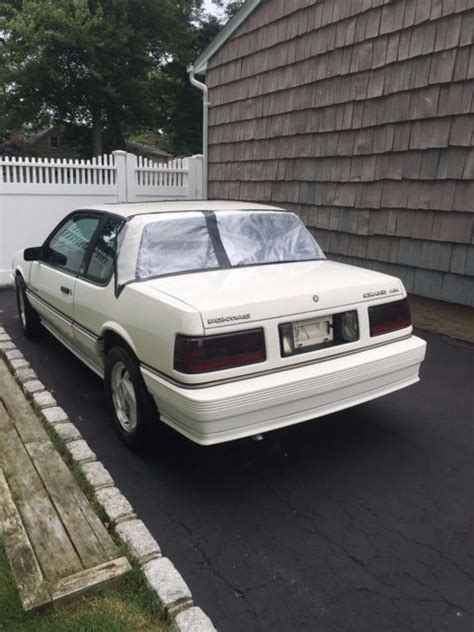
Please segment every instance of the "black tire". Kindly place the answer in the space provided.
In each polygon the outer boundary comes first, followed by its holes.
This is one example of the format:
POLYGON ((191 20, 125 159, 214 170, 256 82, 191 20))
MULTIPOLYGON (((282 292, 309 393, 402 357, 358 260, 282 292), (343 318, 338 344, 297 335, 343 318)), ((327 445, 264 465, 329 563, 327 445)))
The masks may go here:
POLYGON ((104 380, 106 396, 116 430, 124 444, 134 451, 141 451, 150 437, 152 432, 159 424, 159 415, 153 400, 146 387, 140 372, 137 361, 131 352, 122 347, 114 347, 106 355, 104 380), (135 415, 130 414, 133 406, 121 406, 120 400, 124 398, 119 393, 117 387, 117 379, 120 379, 122 383, 133 390, 136 406, 135 415), (125 422, 128 416, 129 423, 125 422))
POLYGON ((17 304, 19 319, 21 328, 25 336, 29 338, 35 337, 38 333, 40 329, 40 319, 38 314, 31 305, 26 294, 26 287, 23 278, 18 274, 15 281, 17 304))

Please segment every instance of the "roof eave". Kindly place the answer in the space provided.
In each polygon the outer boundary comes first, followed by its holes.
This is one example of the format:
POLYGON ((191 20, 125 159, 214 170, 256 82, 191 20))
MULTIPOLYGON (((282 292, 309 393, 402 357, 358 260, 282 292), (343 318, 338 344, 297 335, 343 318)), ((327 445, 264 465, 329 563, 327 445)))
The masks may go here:
POLYGON ((205 74, 207 70, 208 62, 214 55, 233 34, 237 29, 258 6, 262 0, 248 0, 230 21, 229 20, 219 33, 198 58, 195 62, 193 66, 195 74, 205 74))

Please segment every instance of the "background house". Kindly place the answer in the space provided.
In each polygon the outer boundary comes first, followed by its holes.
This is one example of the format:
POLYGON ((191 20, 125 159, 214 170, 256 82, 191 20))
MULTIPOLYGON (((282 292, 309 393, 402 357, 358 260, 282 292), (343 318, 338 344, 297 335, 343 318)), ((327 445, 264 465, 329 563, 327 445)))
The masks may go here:
POLYGON ((43 131, 29 138, 27 142, 29 149, 33 155, 46 158, 57 158, 64 159, 79 158, 80 156, 76 148, 71 145, 65 134, 65 125, 58 123, 43 131))
MULTIPOLYGON (((33 155, 41 157, 67 159, 81 158, 88 155, 91 149, 89 136, 90 130, 76 126, 68 126, 62 123, 56 124, 29 139, 28 146, 33 155)), ((148 158, 156 162, 167 162, 172 156, 168 153, 159 149, 156 145, 157 135, 151 132, 144 135, 145 143, 140 143, 126 138, 124 150, 130 153, 148 158)), ((107 130, 103 132, 104 142, 104 153, 109 153, 113 148, 107 147, 107 130)))
POLYGON ((315 234, 330 258, 402 276, 409 291, 428 297, 474 306, 474 133, 474 49, 473 45, 474 11, 472 0, 291 0, 250 0, 196 62, 195 72, 206 73, 210 104, 209 143, 209 197, 271 202, 296 210, 315 234))

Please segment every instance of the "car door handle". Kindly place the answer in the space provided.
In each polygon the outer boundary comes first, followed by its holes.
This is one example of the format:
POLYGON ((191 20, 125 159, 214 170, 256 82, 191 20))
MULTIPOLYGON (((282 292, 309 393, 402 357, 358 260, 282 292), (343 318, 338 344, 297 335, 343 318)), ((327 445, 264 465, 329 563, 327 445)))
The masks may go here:
POLYGON ((61 292, 67 295, 71 294, 71 290, 68 288, 64 286, 61 286, 60 288, 61 292))

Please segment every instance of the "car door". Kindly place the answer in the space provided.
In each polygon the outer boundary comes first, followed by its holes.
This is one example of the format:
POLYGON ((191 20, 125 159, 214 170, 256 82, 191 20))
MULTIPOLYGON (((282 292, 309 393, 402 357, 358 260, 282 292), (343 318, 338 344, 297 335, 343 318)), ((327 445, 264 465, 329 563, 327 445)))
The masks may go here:
POLYGON ((101 218, 96 214, 84 212, 77 212, 67 217, 48 238, 43 247, 44 251, 43 259, 32 263, 30 272, 28 289, 30 300, 33 306, 39 313, 45 325, 62 338, 69 342, 73 342, 73 332, 72 328, 73 314, 73 306, 76 277, 81 271, 90 244, 98 228, 101 218))
POLYGON ((88 254, 83 273, 77 277, 74 295, 74 317, 73 332, 76 349, 91 368, 102 373, 102 359, 97 344, 102 327, 106 321, 114 318, 116 299, 113 279, 118 233, 124 222, 123 218, 107 213, 102 219, 101 224, 88 254))

